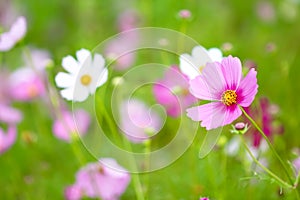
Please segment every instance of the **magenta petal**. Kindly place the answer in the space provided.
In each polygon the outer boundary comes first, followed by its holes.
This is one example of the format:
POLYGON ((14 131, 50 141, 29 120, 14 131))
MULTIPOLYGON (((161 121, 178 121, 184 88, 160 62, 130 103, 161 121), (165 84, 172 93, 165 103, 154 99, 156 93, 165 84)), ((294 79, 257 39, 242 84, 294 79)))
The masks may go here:
POLYGON ((257 79, 256 77, 257 73, 253 67, 243 79, 240 84, 238 89, 237 90, 238 100, 238 104, 242 106, 243 107, 248 107, 253 101, 257 92, 258 87, 257 83, 257 79))
POLYGON ((228 108, 227 106, 225 119, 223 125, 225 125, 230 124, 240 116, 241 116, 242 112, 237 105, 233 105, 229 107, 228 108))
POLYGON ((199 106, 187 109, 187 116, 191 118, 192 120, 197 121, 202 121, 201 124, 202 127, 206 127, 207 131, 221 126, 224 125, 224 121, 226 113, 226 107, 220 102, 213 102, 199 106))
POLYGON ((242 66, 240 61, 239 58, 230 56, 223 58, 222 63, 222 71, 227 85, 226 89, 231 90, 236 90, 239 85, 241 79, 242 73, 242 66))

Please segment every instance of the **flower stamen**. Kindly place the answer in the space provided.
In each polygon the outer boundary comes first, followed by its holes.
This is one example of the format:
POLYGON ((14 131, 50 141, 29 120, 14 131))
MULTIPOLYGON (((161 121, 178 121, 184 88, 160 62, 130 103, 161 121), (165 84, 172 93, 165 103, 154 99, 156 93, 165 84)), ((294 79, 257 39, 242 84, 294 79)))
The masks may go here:
POLYGON ((80 77, 82 78, 80 79, 81 83, 85 86, 88 86, 91 82, 92 79, 90 75, 86 74, 80 77))
POLYGON ((225 105, 230 106, 237 103, 236 98, 237 100, 237 95, 235 91, 233 90, 226 90, 222 95, 222 101, 225 105))

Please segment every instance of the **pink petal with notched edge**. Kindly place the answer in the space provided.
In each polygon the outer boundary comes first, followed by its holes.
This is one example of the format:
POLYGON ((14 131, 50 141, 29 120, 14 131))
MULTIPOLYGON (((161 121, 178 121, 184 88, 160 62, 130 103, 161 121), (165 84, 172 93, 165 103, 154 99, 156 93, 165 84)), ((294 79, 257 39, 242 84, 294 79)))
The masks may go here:
POLYGON ((236 57, 229 56, 224 58, 223 59, 221 63, 222 69, 222 70, 226 83, 227 86, 226 87, 227 90, 236 90, 238 87, 241 79, 242 73, 242 67, 240 59, 236 57))
POLYGON ((187 116, 191 118, 192 120, 197 121, 202 121, 201 124, 202 127, 206 127, 207 131, 218 127, 223 125, 226 113, 226 109, 224 105, 220 102, 213 102, 199 106, 187 109, 187 116))
POLYGON ((258 87, 257 83, 257 79, 256 77, 257 73, 253 67, 243 79, 240 84, 239 87, 236 92, 238 97, 237 102, 237 103, 243 107, 248 107, 253 101, 257 92, 258 87))

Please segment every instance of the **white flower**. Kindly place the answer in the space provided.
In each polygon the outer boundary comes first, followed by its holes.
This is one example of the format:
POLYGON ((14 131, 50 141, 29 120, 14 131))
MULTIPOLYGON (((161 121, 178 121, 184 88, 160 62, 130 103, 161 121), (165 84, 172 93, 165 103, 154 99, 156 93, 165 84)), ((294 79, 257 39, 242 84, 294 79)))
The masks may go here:
POLYGON ((57 86, 64 89, 60 91, 62 97, 68 100, 72 100, 81 102, 87 99, 90 94, 94 94, 97 88, 104 84, 107 80, 108 76, 108 71, 105 67, 105 61, 102 55, 98 54, 94 55, 92 60, 91 52, 85 49, 82 49, 76 52, 77 61, 72 56, 68 56, 62 59, 62 64, 63 68, 69 73, 60 72, 56 75, 55 80, 57 86))
POLYGON ((217 61, 219 62, 222 60, 223 56, 221 51, 217 48, 212 48, 208 50, 201 46, 197 46, 193 48, 192 53, 191 55, 187 54, 182 54, 180 57, 180 70, 190 78, 188 79, 193 79, 200 74, 201 74, 202 69, 206 64, 208 62, 213 62, 217 61))

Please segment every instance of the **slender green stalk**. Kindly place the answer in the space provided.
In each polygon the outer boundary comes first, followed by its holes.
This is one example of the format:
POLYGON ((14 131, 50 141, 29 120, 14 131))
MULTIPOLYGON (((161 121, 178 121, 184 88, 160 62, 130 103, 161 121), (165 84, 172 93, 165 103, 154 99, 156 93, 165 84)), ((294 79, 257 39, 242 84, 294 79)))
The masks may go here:
POLYGON ((267 168, 258 161, 252 153, 248 146, 247 145, 242 135, 240 135, 240 138, 246 150, 256 164, 258 165, 273 178, 283 186, 287 188, 293 188, 293 186, 287 183, 277 176, 267 168))
POLYGON ((239 107, 243 113, 254 126, 259 132, 266 141, 268 144, 270 148, 279 161, 283 168, 286 174, 286 175, 288 178, 291 185, 293 184, 293 181, 288 171, 288 170, 283 161, 276 151, 272 144, 268 138, 258 125, 256 123, 245 111, 240 105, 239 107))
MULTIPOLYGON (((143 200, 145 199, 143 193, 141 183, 138 174, 132 174, 132 178, 135 191, 137 199, 138 200, 143 200)), ((104 115, 104 119, 106 120, 113 135, 117 136, 118 132, 116 128, 105 107, 101 105, 101 111, 102 111, 104 115)), ((124 145, 131 151, 132 151, 132 148, 128 141, 127 142, 125 137, 123 140, 124 145)), ((133 166, 135 165, 133 160, 132 159, 128 159, 132 162, 133 166)))
MULTIPOLYGON (((139 174, 132 174, 132 177, 135 191, 137 199, 138 200, 145 200, 145 199, 142 188, 141 182, 139 176, 139 174)), ((131 152, 132 152, 132 147, 130 142, 124 137, 123 138, 123 142, 127 149, 131 152)), ((132 167, 134 167, 134 171, 136 171, 136 167, 135 162, 132 156, 132 158, 129 159, 131 163, 132 167)))
POLYGON ((146 178, 146 182, 145 180, 147 188, 146 189, 146 193, 145 195, 146 199, 149 199, 150 182, 150 176, 148 171, 150 170, 150 164, 151 160, 150 162, 151 145, 151 139, 150 139, 146 141, 145 140, 144 146, 145 144, 145 151, 146 157, 145 164, 145 168, 147 171, 146 178))

